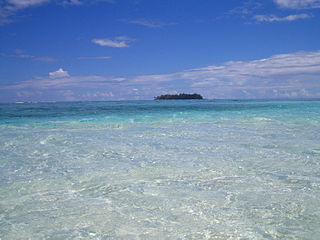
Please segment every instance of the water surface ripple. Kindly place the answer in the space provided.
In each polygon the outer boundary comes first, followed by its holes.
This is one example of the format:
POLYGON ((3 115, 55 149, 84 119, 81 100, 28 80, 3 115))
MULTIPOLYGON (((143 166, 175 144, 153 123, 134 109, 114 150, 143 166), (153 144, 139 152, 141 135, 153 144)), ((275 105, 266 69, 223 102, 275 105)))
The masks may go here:
POLYGON ((46 103, 0 104, 0 239, 206 239, 320 239, 320 100, 304 101, 214 101, 204 100, 200 101, 147 101, 46 103))

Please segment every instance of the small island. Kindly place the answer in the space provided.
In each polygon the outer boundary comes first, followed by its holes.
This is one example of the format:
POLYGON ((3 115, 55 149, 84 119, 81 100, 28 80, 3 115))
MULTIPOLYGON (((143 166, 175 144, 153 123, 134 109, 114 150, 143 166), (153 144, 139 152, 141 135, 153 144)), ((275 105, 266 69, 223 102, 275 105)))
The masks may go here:
POLYGON ((154 100, 189 100, 193 99, 200 100, 204 98, 199 94, 193 93, 195 94, 187 94, 183 93, 181 94, 173 94, 175 95, 168 94, 155 97, 154 100))

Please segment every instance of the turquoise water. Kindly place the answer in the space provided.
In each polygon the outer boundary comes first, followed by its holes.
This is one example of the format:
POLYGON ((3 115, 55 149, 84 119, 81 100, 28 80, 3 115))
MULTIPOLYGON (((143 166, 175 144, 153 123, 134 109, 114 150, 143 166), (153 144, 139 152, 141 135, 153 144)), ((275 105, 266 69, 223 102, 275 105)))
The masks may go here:
POLYGON ((214 101, 205 100, 201 101, 143 101, 109 102, 46 103, 0 104, 0 239, 303 239, 320 239, 320 101, 214 101))

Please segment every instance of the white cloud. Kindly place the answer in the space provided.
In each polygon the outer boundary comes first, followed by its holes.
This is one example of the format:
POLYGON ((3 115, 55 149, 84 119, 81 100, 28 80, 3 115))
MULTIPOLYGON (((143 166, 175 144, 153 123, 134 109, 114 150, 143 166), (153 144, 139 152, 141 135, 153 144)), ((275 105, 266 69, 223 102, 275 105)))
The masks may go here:
POLYGON ((93 57, 79 57, 76 59, 81 60, 101 60, 110 59, 113 57, 109 56, 97 56, 93 57))
POLYGON ((257 1, 244 1, 241 6, 238 6, 228 11, 225 15, 227 16, 234 15, 238 15, 243 17, 247 15, 252 15, 253 12, 257 11, 257 10, 262 8, 263 4, 257 1))
POLYGON ((120 77, 116 77, 111 80, 122 82, 120 81, 125 81, 126 79, 127 78, 120 77))
POLYGON ((283 54, 275 55, 269 58, 251 61, 230 61, 220 65, 212 65, 207 67, 187 70, 182 72, 164 75, 154 75, 158 81, 163 81, 167 79, 178 78, 184 78, 194 80, 199 79, 203 80, 220 79, 231 79, 234 85, 242 82, 239 80, 248 80, 252 78, 264 78, 274 76, 285 75, 287 76, 292 75, 303 74, 307 75, 307 74, 320 72, 320 51, 313 52, 300 52, 288 54, 283 54))
POLYGON ((8 5, 15 8, 24 8, 33 6, 40 5, 46 2, 48 2, 51 0, 7 0, 8 5))
POLYGON ((0 2, 0 25, 6 24, 12 22, 12 17, 17 14, 17 12, 26 8, 42 5, 43 4, 52 1, 50 0, 2 0, 4 1, 0 2))
MULTIPOLYGON (((256 22, 291 22, 300 19, 305 19, 313 17, 311 14, 303 13, 287 15, 288 16, 278 16, 274 14, 263 14, 264 9, 265 10, 264 4, 259 1, 247 0, 249 1, 245 1, 242 5, 232 9, 226 13, 224 17, 236 16, 240 17, 246 21, 246 23, 251 24, 252 22, 252 18, 256 22), (257 12, 262 13, 261 15, 257 12)), ((320 8, 320 0, 273 0, 273 2, 281 8, 296 9, 300 9, 320 8)))
POLYGON ((143 75, 134 77, 131 81, 141 85, 148 85, 154 88, 157 86, 164 86, 168 91, 183 85, 191 92, 201 92, 208 97, 227 98, 241 98, 246 97, 257 98, 288 97, 292 92, 296 92, 299 97, 320 97, 320 86, 319 82, 320 68, 320 50, 313 52, 301 52, 275 55, 269 58, 251 61, 230 61, 220 65, 212 65, 207 67, 187 70, 170 74, 150 75, 143 75), (272 91, 277 89, 277 95, 272 91), (300 90, 305 88, 305 92, 300 90), (314 92, 311 95, 310 91, 314 92), (250 94, 243 94, 246 92, 250 94))
MULTIPOLYGON (((61 94, 61 91, 72 90, 74 99, 79 100, 101 99, 102 100, 138 99, 151 99, 159 94, 179 92, 197 92, 208 98, 270 98, 293 97, 320 97, 320 51, 315 51, 311 52, 300 52, 274 55, 268 58, 250 61, 229 61, 218 65, 214 65, 166 74, 143 75, 127 77, 99 76, 70 76, 63 68, 49 74, 50 77, 36 78, 18 83, 9 85, 0 85, 0 100, 4 101, 6 95, 6 102, 11 93, 11 99, 16 100, 25 100, 21 97, 18 97, 18 92, 23 92, 34 93, 33 98, 42 98, 35 100, 40 100, 47 96, 53 96, 56 98, 50 100, 67 100, 65 96, 61 94), (43 92, 43 95, 39 96, 38 92, 43 92), (113 92, 112 96, 108 94, 109 92, 113 92), (102 94, 93 94, 98 92, 102 94)), ((28 99, 32 99, 32 95, 28 94, 28 99)))
POLYGON ((253 18, 258 21, 261 22, 286 22, 294 21, 300 19, 304 19, 309 18, 312 16, 308 14, 297 14, 295 15, 290 15, 283 17, 279 17, 275 15, 255 15, 253 18))
POLYGON ((34 59, 35 57, 35 56, 27 54, 20 53, 16 54, 12 54, 0 53, 0 56, 5 57, 14 57, 19 58, 30 59, 34 59))
POLYGON ((139 19, 141 20, 132 20, 128 22, 134 24, 148 27, 153 28, 159 28, 163 26, 164 26, 164 24, 157 22, 159 23, 149 21, 144 19, 139 19))
POLYGON ((0 84, 0 90, 14 90, 29 89, 36 90, 34 89, 41 90, 45 90, 49 89, 53 91, 57 90, 66 89, 82 89, 87 90, 92 88, 98 90, 96 89, 101 89, 106 86, 112 84, 118 84, 126 80, 125 78, 109 77, 93 75, 81 76, 70 76, 66 70, 60 69, 54 72, 50 72, 48 77, 39 77, 29 80, 21 82, 17 84, 2 86, 0 84))
POLYGON ((151 28, 163 28, 161 27, 177 24, 175 23, 168 23, 157 21, 152 21, 145 19, 138 19, 132 20, 124 19, 120 19, 119 21, 133 24, 138 25, 139 25, 151 28))
POLYGON ((69 77, 69 75, 67 71, 65 71, 61 68, 59 69, 58 70, 54 72, 50 72, 49 74, 50 78, 62 78, 69 77))
POLYGON ((36 56, 28 54, 26 54, 22 51, 20 50, 16 50, 16 53, 14 54, 0 53, 0 56, 3 57, 11 57, 25 59, 31 59, 41 61, 48 62, 57 60, 55 58, 47 56, 42 57, 40 56, 36 56))
POLYGON ((22 11, 27 8, 40 6, 46 3, 56 3, 57 5, 61 5, 65 6, 70 5, 76 5, 89 4, 96 3, 100 2, 115 3, 115 0, 0 0, 0 25, 2 25, 10 23, 14 21, 14 17, 20 13, 22 11))
POLYGON ((284 8, 298 9, 315 8, 320 8, 320 0, 274 0, 274 1, 279 7, 284 8))
POLYGON ((133 41, 133 39, 123 36, 119 36, 112 40, 112 39, 105 38, 103 39, 93 39, 92 42, 101 46, 105 46, 109 47, 120 48, 129 47, 128 43, 133 41))
POLYGON ((102 2, 114 4, 116 3, 116 0, 59 0, 61 1, 56 1, 60 4, 64 6, 77 5, 89 4, 93 4, 102 2))

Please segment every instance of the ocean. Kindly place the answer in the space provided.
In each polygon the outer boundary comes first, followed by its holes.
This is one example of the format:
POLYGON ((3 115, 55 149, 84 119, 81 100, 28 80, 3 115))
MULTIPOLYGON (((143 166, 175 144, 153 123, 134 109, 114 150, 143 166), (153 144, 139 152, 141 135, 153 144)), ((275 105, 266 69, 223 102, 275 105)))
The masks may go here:
POLYGON ((38 103, 0 103, 0 240, 29 239, 307 239, 320 239, 320 100, 191 100, 165 101, 74 102, 38 103))

